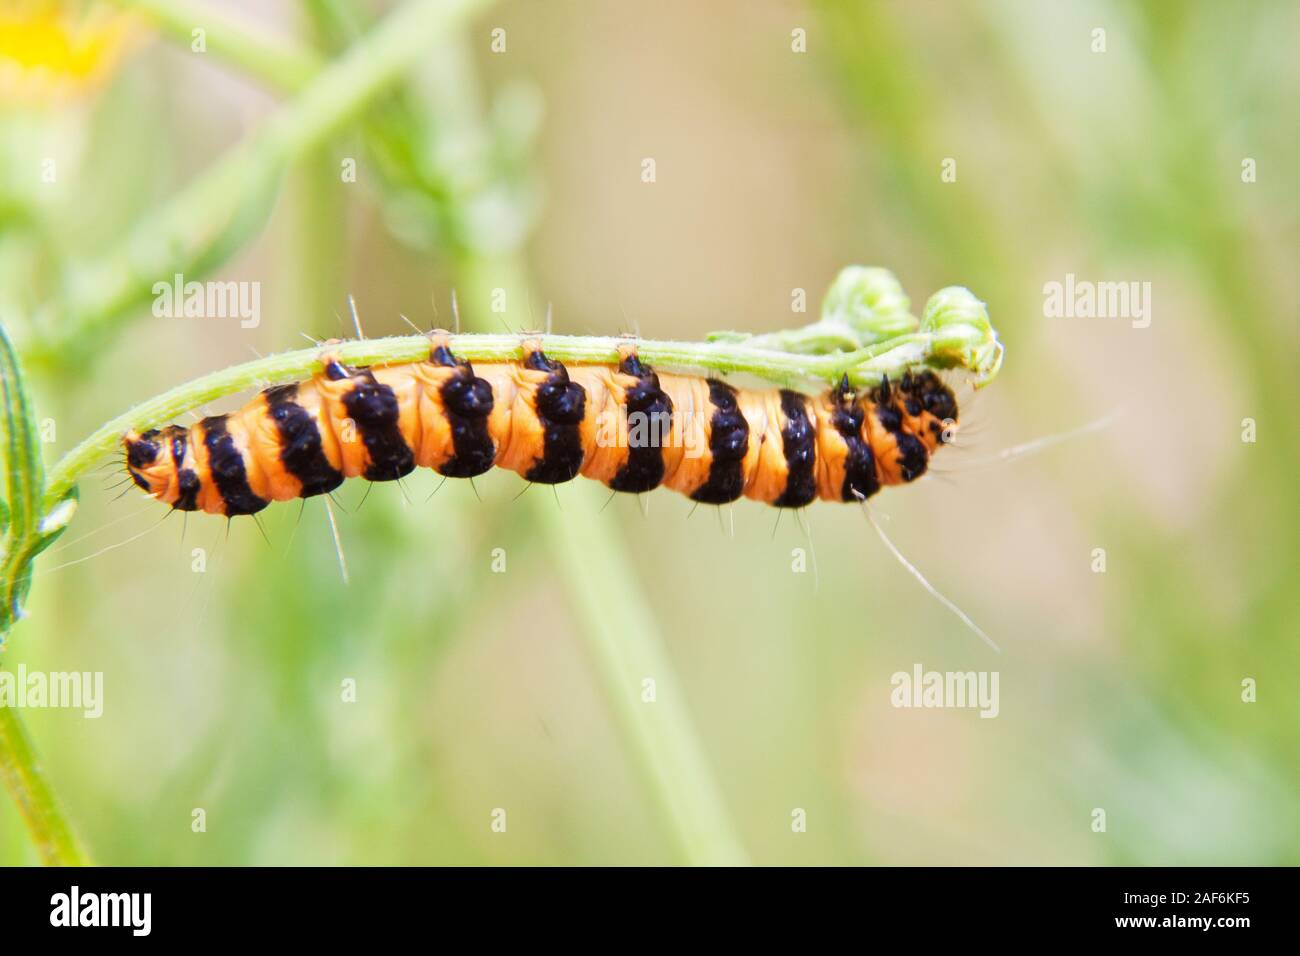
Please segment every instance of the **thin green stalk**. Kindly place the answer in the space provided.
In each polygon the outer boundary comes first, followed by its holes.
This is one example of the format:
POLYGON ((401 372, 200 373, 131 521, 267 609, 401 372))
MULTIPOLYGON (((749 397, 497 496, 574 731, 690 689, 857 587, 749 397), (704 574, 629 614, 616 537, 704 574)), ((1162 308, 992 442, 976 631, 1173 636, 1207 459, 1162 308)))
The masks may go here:
POLYGON ((71 830, 45 777, 28 735, 15 709, 0 705, 0 777, 13 797, 41 858, 47 865, 76 866, 88 865, 90 861, 71 830))
POLYGON ((567 590, 584 625, 583 633, 618 724, 629 741, 659 804, 663 807, 684 859, 695 865, 743 865, 748 859, 730 817, 686 704, 684 688, 656 630, 655 615, 618 542, 596 519, 602 488, 583 488, 584 501, 566 510, 550 507, 536 509, 547 538, 557 546, 563 575, 577 584, 567 590), (654 680, 654 700, 643 699, 645 680, 654 680))
MULTIPOLYGON (((51 470, 46 490, 46 507, 52 507, 70 491, 82 475, 118 447, 123 433, 159 426, 216 399, 263 385, 309 377, 321 370, 324 348, 311 348, 275 354, 228 368, 182 385, 142 403, 104 424, 67 454, 51 470)), ((837 366, 833 357, 793 356, 762 352, 728 344, 639 341, 638 352, 651 364, 708 369, 724 373, 746 371, 758 374, 809 373, 818 366, 837 366)), ((343 342, 327 348, 349 365, 379 365, 424 360, 429 354, 429 338, 413 335, 343 342)), ((608 363, 618 360, 618 348, 628 340, 611 337, 538 336, 547 354, 566 362, 608 363)), ((451 337, 450 347, 459 356, 475 361, 508 361, 522 358, 522 336, 469 334, 451 337)))
POLYGON ((139 12, 185 44, 192 44, 194 29, 202 29, 206 51, 223 58, 278 89, 295 89, 307 83, 324 65, 323 59, 312 49, 285 37, 268 38, 262 27, 255 27, 210 3, 195 3, 190 0, 113 0, 119 5, 139 12))
POLYGON ((337 59, 318 72, 297 97, 270 117, 256 133, 231 150, 156 211, 141 220, 115 249, 102 257, 72 265, 67 275, 63 307, 68 320, 58 323, 52 341, 35 343, 43 359, 86 348, 122 314, 148 300, 154 282, 169 281, 175 272, 206 272, 229 256, 252 231, 249 224, 265 215, 278 180, 287 166, 355 119, 369 102, 391 86, 428 50, 428 44, 452 29, 484 4, 486 0, 413 0, 393 12, 337 59))

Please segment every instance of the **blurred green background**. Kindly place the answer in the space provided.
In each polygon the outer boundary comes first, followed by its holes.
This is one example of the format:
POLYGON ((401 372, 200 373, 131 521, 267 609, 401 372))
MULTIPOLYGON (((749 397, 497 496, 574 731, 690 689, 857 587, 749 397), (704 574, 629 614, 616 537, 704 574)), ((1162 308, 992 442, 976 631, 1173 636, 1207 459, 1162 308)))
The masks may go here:
MULTIPOLYGON (((119 63, 67 94, 34 96, 0 70, 0 308, 27 361, 40 416, 57 424, 46 464, 126 406, 213 370, 348 331, 346 294, 353 294, 369 336, 448 320, 453 287, 468 329, 535 328, 553 302, 556 332, 698 339, 712 329, 778 330, 810 319, 791 312, 792 289, 806 289, 811 311, 839 267, 855 261, 894 269, 918 307, 941 285, 964 284, 985 300, 1008 349, 1003 375, 964 408, 976 438, 938 458, 936 478, 874 500, 899 548, 1003 646, 995 656, 907 576, 855 508, 818 505, 806 512, 818 573, 792 573, 792 549, 808 547, 799 523, 747 501, 734 506, 735 530, 667 491, 638 502, 576 485, 527 492, 513 473, 437 487, 432 472, 395 486, 345 487, 339 521, 352 579, 343 586, 321 500, 265 511, 269 547, 252 523, 194 516, 157 525, 160 507, 88 479, 72 528, 38 563, 28 619, 11 634, 3 667, 104 672, 105 714, 30 709, 23 714, 65 808, 97 862, 112 864, 624 864, 690 860, 617 703, 642 687, 614 683, 592 657, 594 620, 616 641, 634 616, 673 667, 655 677, 660 698, 686 709, 704 781, 746 858, 761 864, 1300 864, 1297 444, 1297 104, 1300 9, 1294 3, 525 3, 482 4, 448 31, 422 39, 415 66, 275 172, 273 155, 160 222, 146 218, 296 103, 313 76, 391 8, 289 1, 219 5, 268 44, 299 50, 301 61, 214 41, 198 54, 181 12, 158 32, 135 26, 119 63), (187 277, 260 282, 262 323, 153 317, 148 263, 175 260, 187 277), (890 675, 923 667, 1001 672, 1001 714, 892 708, 890 675), (1093 281, 1150 281, 1153 322, 1044 318, 1043 285, 1070 274, 1093 281), (980 463, 1006 446, 1076 428, 1122 408, 1111 427, 997 466, 980 463), (633 594, 593 558, 609 547, 629 568, 633 594), (579 560, 557 554, 557 526, 573 530, 579 560), (506 290, 505 314, 490 311, 491 289, 506 290), (207 832, 191 832, 193 808, 205 808, 207 832)), ((0 863, 37 862, 11 801, 0 801, 0 863)))

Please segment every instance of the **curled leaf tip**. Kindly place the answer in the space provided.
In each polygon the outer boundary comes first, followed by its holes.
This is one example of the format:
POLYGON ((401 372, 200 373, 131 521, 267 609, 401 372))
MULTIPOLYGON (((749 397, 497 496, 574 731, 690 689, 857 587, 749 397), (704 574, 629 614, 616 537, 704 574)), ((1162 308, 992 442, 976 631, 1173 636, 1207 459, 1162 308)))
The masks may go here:
POLYGON ((976 388, 986 386, 997 375, 1003 361, 1004 349, 991 322, 986 304, 964 287, 952 286, 937 291, 926 304, 921 323, 921 332, 929 334, 933 361, 943 367, 960 367, 972 372, 976 388))
POLYGON ((823 301, 822 320, 829 324, 842 324, 856 332, 861 346, 915 331, 919 323, 910 311, 910 301, 895 275, 885 268, 853 265, 842 269, 830 286, 823 301))

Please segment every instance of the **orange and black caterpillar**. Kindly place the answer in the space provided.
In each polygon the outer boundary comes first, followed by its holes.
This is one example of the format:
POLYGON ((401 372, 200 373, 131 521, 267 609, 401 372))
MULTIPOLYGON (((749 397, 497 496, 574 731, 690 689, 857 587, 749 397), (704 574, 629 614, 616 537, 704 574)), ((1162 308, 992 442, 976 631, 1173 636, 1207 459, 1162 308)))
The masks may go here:
POLYGON ((816 397, 785 389, 741 390, 715 379, 656 373, 626 345, 617 365, 564 364, 546 357, 537 341, 524 342, 522 361, 473 364, 452 355, 445 335, 437 334, 427 361, 350 369, 329 353, 312 380, 268 388, 237 412, 205 418, 189 428, 174 425, 124 436, 128 472, 140 488, 176 509, 234 516, 259 512, 271 502, 329 493, 349 477, 396 481, 421 465, 450 477, 474 477, 497 465, 517 472, 530 482, 557 484, 584 475, 621 492, 642 493, 663 485, 702 503, 724 504, 744 496, 781 508, 802 508, 817 499, 854 502, 873 496, 883 486, 912 481, 926 472, 930 454, 951 438, 958 414, 953 392, 930 371, 909 374, 858 393, 846 381, 816 397))

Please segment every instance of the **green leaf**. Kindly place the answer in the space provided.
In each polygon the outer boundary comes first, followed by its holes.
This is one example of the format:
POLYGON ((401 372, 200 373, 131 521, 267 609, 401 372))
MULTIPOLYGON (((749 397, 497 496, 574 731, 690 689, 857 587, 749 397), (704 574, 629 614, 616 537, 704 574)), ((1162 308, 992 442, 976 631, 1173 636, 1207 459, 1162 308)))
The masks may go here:
POLYGON ((4 329, 0 325, 0 384, 2 388, 3 407, 0 411, 0 450, 6 466, 6 498, 9 514, 8 533, 20 538, 30 534, 37 523, 44 480, 36 424, 17 355, 4 329))
POLYGON ((47 515, 43 515, 44 474, 35 415, 18 358, 5 330, 0 326, 0 448, 5 467, 6 502, 3 508, 3 547, 0 551, 0 642, 16 620, 22 616, 22 604, 30 588, 32 560, 62 533, 75 508, 75 494, 69 494, 47 515))

